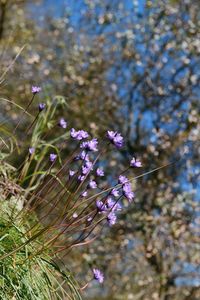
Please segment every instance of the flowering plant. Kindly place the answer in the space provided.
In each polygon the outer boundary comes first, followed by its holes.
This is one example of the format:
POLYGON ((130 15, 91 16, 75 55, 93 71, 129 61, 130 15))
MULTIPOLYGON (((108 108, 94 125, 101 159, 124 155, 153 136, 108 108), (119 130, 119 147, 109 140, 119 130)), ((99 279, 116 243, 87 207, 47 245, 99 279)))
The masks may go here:
MULTIPOLYGON (((52 102, 48 99, 47 103, 39 103, 37 113, 30 125, 26 129, 23 139, 25 145, 23 162, 16 171, 15 185, 19 187, 19 192, 11 205, 11 211, 7 219, 8 224, 22 225, 23 238, 6 251, 1 251, 0 260, 1 262, 29 249, 26 260, 34 260, 40 257, 45 260, 59 256, 66 255, 75 247, 92 243, 98 236, 104 226, 113 226, 117 221, 118 215, 124 206, 133 202, 135 195, 132 189, 131 181, 124 174, 118 174, 118 179, 112 179, 113 185, 109 186, 104 179, 106 174, 101 162, 108 149, 119 149, 124 146, 124 139, 119 132, 108 130, 104 137, 99 140, 83 129, 68 129, 70 122, 62 117, 56 121, 57 106, 64 105, 63 99, 57 98, 52 102), (57 135, 52 137, 52 131, 55 127, 57 135)), ((6 137, 1 145, 1 153, 4 153, 2 162, 20 148, 17 143, 13 144, 11 137, 6 137), (12 151, 6 154, 6 146, 12 144, 12 151)), ((14 134, 27 113, 36 95, 41 92, 41 87, 33 86, 32 91, 33 96, 22 113, 18 122, 13 131, 14 134)), ((104 282, 104 275, 95 265, 92 271, 94 279, 100 283, 104 282)), ((124 173, 133 168, 142 167, 140 160, 134 157, 124 173)), ((4 201, 9 201, 11 197, 10 191, 5 196, 4 201)))

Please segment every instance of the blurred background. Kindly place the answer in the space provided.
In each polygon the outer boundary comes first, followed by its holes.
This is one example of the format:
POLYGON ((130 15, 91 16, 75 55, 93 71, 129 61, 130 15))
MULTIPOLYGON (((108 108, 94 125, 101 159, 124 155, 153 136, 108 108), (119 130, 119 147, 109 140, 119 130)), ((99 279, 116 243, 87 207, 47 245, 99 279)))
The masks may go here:
MULTIPOLYGON (((200 0, 111 0, 43 0, 39 1, 23 0, 0 0, 0 61, 1 73, 0 98, 10 100, 24 106, 30 98, 31 85, 41 85, 43 90, 40 99, 52 98, 56 95, 63 95, 68 108, 60 111, 70 125, 90 131, 93 135, 101 137, 107 129, 120 131, 126 139, 126 146, 120 153, 114 154, 112 158, 105 160, 108 175, 117 174, 127 166, 127 161, 134 155, 140 158, 144 165, 142 173, 175 160, 176 164, 144 177, 136 182, 136 201, 120 215, 118 223, 110 230, 104 230, 101 237, 91 245, 74 250, 65 260, 65 265, 73 271, 77 278, 84 281, 89 266, 96 264, 105 272, 105 282, 103 286, 93 285, 84 291, 84 299, 135 300, 200 300, 200 186, 198 182, 200 167, 200 124, 199 120, 200 106, 200 0), (15 63, 9 66, 24 44, 25 46, 15 63), (3 82, 1 76, 10 67, 3 82), (116 155, 121 163, 115 162, 116 155)), ((18 111, 6 101, 1 101, 0 118, 9 129, 17 124, 18 111)), ((18 134, 22 135, 28 119, 24 121, 18 134)))

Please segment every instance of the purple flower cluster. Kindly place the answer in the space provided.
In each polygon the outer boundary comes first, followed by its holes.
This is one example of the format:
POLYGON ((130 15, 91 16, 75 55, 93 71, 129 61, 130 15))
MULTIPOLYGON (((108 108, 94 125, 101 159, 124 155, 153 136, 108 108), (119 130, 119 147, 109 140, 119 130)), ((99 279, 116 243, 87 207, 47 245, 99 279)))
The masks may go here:
POLYGON ((78 160, 89 161, 89 156, 84 149, 82 152, 81 150, 81 153, 75 157, 75 160, 78 160))
POLYGON ((84 165, 82 165, 82 174, 85 175, 89 173, 89 172, 93 170, 93 163, 90 161, 88 160, 84 162, 84 165))
POLYGON ((142 164, 140 160, 138 160, 134 157, 133 157, 130 163, 130 166, 133 167, 138 168, 142 167, 142 164))
POLYGON ((96 206, 99 213, 107 213, 107 220, 109 225, 111 226, 115 224, 117 219, 115 212, 119 211, 121 210, 121 206, 118 202, 118 201, 113 200, 112 197, 108 197, 106 200, 106 201, 97 200, 96 202, 96 206))
POLYGON ((96 201, 96 206, 99 212, 106 212, 107 211, 107 207, 106 204, 103 203, 103 201, 99 200, 96 201))
POLYGON ((80 148, 84 149, 88 151, 92 151, 94 152, 98 151, 97 144, 98 146, 98 141, 95 137, 94 139, 87 141, 83 142, 80 146, 80 148))
MULTIPOLYGON (((118 183, 122 186, 119 188, 113 188, 109 193, 107 197, 104 201, 100 200, 96 200, 96 207, 99 213, 105 213, 108 223, 110 226, 115 224, 117 219, 116 214, 121 208, 119 201, 120 197, 124 196, 130 203, 134 198, 134 193, 132 190, 131 184, 128 178, 124 175, 120 175, 118 179, 118 183)), ((94 138, 90 140, 83 141, 80 145, 81 152, 75 157, 75 160, 80 160, 82 161, 78 171, 70 169, 69 172, 69 178, 70 178, 77 174, 77 178, 79 182, 84 182, 93 170, 94 163, 90 161, 90 158, 88 152, 94 152, 98 151, 98 139, 94 138)), ((107 136, 113 145, 114 144, 117 148, 122 147, 123 143, 123 138, 120 133, 112 131, 107 131, 107 136)), ((89 135, 85 130, 81 130, 76 131, 73 127, 70 132, 71 137, 76 140, 80 141, 89 137, 89 135)), ((85 188, 80 195, 83 197, 87 197, 89 190, 96 189, 98 186, 96 181, 89 176, 88 182, 85 188)), ((130 162, 130 167, 141 167, 142 163, 134 158, 130 162)), ((104 170, 99 167, 95 170, 96 177, 104 177, 104 170)), ((67 128, 67 123, 62 117, 59 122, 59 126, 63 128, 67 128)), ((57 155, 53 153, 51 153, 49 158, 51 163, 55 162, 57 155)), ((41 103, 40 106, 40 110, 46 105, 41 103)), ((31 147, 28 153, 32 154, 33 151, 31 147)))
POLYGON ((122 188, 124 196, 129 200, 130 203, 134 198, 135 196, 133 191, 132 190, 131 183, 129 182, 127 183, 125 183, 122 188))
POLYGON ((78 177, 79 182, 80 181, 84 181, 89 174, 93 169, 93 163, 90 161, 89 156, 86 152, 86 151, 83 150, 79 155, 75 157, 75 160, 82 160, 83 162, 82 166, 81 167, 81 173, 78 177))
POLYGON ((130 181, 128 179, 126 176, 122 175, 120 175, 118 179, 119 184, 124 184, 130 181))
POLYGON ((116 222, 117 217, 116 216, 112 211, 111 214, 110 212, 107 216, 107 219, 109 226, 113 226, 116 222))
POLYGON ((108 197, 107 200, 107 207, 110 211, 111 210, 115 212, 116 211, 120 211, 122 208, 120 204, 115 200, 114 200, 110 197, 108 197))
POLYGON ((111 143, 115 145, 117 148, 121 148, 123 146, 124 142, 122 135, 120 133, 112 131, 107 131, 107 136, 111 143))
POLYGON ((127 177, 122 175, 120 175, 118 180, 119 184, 122 184, 122 190, 123 194, 128 200, 130 202, 134 199, 134 195, 135 196, 133 191, 132 190, 131 184, 127 177))
MULTIPOLYGON (((131 184, 128 178, 124 175, 120 175, 118 181, 122 186, 121 188, 114 188, 108 193, 107 199, 103 200, 97 199, 96 204, 97 212, 106 214, 107 221, 110 226, 115 225, 117 218, 116 213, 121 209, 121 205, 118 203, 120 198, 119 197, 123 196, 127 198, 130 203, 134 199, 134 194, 132 190, 131 184)), ((88 152, 94 152, 98 151, 98 141, 95 137, 94 139, 84 141, 79 145, 82 150, 75 158, 75 160, 82 160, 82 164, 80 168, 81 172, 77 175, 79 182, 84 182, 89 174, 93 171, 93 164, 90 160, 88 152)), ((120 133, 112 131, 108 131, 107 136, 113 145, 114 144, 117 148, 121 148, 124 143, 123 138, 120 133)), ((80 195, 82 197, 87 197, 90 189, 94 189, 98 188, 97 183, 94 179, 89 178, 89 182, 87 184, 85 190, 84 189, 80 195)), ((88 137, 88 133, 83 130, 76 131, 73 127, 71 130, 71 137, 77 140, 81 140, 88 137)), ((96 168, 96 176, 100 177, 104 176, 104 170, 101 168, 96 168)), ((69 174, 70 177, 74 175, 74 171, 71 170, 69 174)), ((135 165, 139 166, 138 161, 135 161, 131 163, 135 163, 135 165)))
POLYGON ((89 137, 89 135, 86 131, 82 130, 81 130, 76 131, 73 127, 70 131, 70 134, 73 139, 80 141, 89 137))

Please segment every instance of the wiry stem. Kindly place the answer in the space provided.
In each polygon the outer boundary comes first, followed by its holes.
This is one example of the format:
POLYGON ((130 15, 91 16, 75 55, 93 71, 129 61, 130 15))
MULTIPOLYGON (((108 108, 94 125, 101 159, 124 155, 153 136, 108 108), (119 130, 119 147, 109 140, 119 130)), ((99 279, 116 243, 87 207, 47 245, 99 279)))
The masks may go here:
POLYGON ((32 103, 35 97, 35 94, 33 94, 31 99, 25 109, 22 113, 19 118, 19 120, 13 131, 13 134, 15 134, 15 133, 18 128, 20 124, 23 120, 24 114, 25 114, 32 103))

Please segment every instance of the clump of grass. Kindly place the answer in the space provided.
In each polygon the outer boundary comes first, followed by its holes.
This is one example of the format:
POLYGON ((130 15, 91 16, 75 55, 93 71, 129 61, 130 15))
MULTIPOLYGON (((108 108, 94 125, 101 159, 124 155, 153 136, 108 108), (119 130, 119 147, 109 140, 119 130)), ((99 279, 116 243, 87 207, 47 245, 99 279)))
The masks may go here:
MULTIPOLYGON (((0 260, 0 299, 5 300, 15 299, 18 300, 37 300, 60 299, 81 299, 77 286, 71 274, 65 271, 61 271, 57 264, 53 262, 47 251, 40 256, 29 258, 34 249, 40 246, 42 242, 38 239, 26 245, 29 238, 26 234, 27 228, 31 226, 31 222, 36 221, 37 217, 32 215, 32 221, 28 220, 22 223, 12 218, 12 212, 16 202, 16 198, 19 197, 18 193, 10 197, 10 201, 7 201, 3 192, 0 201, 0 208, 1 212, 0 221, 0 257, 10 252, 14 251, 14 254, 8 256, 2 260, 0 260), (15 251, 18 247, 19 251, 15 251), (25 245, 22 248, 21 245, 25 245), (68 291, 66 288, 68 285, 68 291)), ((6 164, 4 164, 4 168, 0 168, 0 185, 3 186, 8 186, 12 179, 7 177, 9 173, 13 168, 6 164), (5 172, 2 173, 1 169, 5 172)), ((24 201, 23 197, 21 197, 21 201, 24 201)))

